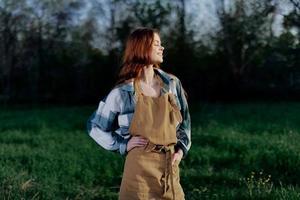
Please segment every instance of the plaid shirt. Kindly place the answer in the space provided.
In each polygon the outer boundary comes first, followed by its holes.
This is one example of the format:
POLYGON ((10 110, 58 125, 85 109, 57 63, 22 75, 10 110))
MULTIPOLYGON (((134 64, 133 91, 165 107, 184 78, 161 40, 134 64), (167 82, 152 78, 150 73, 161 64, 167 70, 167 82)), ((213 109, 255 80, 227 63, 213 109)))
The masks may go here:
MULTIPOLYGON (((121 155, 127 155, 127 143, 130 138, 129 127, 134 111, 136 102, 133 81, 116 86, 116 87, 111 90, 109 94, 100 102, 97 110, 92 114, 87 123, 88 134, 101 146, 105 149, 113 151, 119 151, 121 155)), ((179 106, 183 120, 177 127, 177 133, 176 133, 178 141, 175 148, 182 148, 185 157, 191 145, 191 123, 188 106, 180 80, 176 77, 167 73, 160 69, 154 68, 155 73, 159 75, 163 82, 162 92, 163 94, 170 92, 174 94, 176 98, 177 104, 179 106)))

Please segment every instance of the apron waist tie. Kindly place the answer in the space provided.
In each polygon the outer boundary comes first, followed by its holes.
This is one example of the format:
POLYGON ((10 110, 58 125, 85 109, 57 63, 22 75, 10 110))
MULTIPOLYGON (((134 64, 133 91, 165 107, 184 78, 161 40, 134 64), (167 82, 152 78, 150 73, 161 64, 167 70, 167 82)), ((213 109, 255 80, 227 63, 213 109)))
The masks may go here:
POLYGON ((168 182, 169 176, 171 180, 171 186, 173 198, 175 200, 175 193, 173 176, 172 159, 172 155, 174 152, 174 145, 167 146, 163 145, 157 145, 153 143, 149 142, 148 143, 145 148, 146 151, 148 152, 152 151, 153 152, 161 153, 161 152, 165 153, 165 169, 164 176, 165 174, 164 181, 164 191, 163 195, 165 195, 166 194, 169 187, 168 182))

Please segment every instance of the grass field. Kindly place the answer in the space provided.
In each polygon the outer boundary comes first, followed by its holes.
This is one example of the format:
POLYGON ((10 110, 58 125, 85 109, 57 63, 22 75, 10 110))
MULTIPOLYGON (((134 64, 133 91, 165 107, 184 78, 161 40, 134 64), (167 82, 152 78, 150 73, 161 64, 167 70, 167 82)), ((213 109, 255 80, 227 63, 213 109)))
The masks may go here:
MULTIPOLYGON (((192 147, 188 155, 181 163, 181 182, 185 192, 187 200, 212 199, 300 199, 300 103, 288 103, 255 103, 233 104, 208 104, 197 106, 191 106, 192 126, 192 147)), ((124 160, 118 153, 108 152, 100 148, 85 132, 85 121, 96 107, 74 107, 28 108, 20 107, 0 108, 0 199, 116 199, 122 175, 124 160)))

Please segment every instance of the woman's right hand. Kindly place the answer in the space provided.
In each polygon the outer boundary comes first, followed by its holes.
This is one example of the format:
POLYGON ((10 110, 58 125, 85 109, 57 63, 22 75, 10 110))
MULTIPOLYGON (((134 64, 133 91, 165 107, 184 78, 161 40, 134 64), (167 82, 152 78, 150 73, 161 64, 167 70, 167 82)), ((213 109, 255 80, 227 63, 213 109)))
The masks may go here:
POLYGON ((134 136, 130 139, 129 140, 127 144, 127 152, 128 152, 132 149, 136 147, 141 147, 145 146, 148 142, 148 139, 145 138, 140 136, 134 136))

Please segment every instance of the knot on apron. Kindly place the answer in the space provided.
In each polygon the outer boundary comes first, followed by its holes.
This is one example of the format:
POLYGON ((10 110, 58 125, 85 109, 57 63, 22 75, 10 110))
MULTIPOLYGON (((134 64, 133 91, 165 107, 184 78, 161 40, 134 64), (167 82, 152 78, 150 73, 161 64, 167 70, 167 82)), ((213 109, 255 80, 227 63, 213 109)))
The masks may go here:
MULTIPOLYGON (((172 110, 174 116, 171 118, 176 118, 175 119, 176 120, 180 123, 182 122, 182 118, 179 107, 178 106, 176 102, 174 94, 169 93, 168 96, 168 100, 171 106, 171 110, 172 110)), ((175 120, 173 119, 171 119, 173 120, 175 120)))

